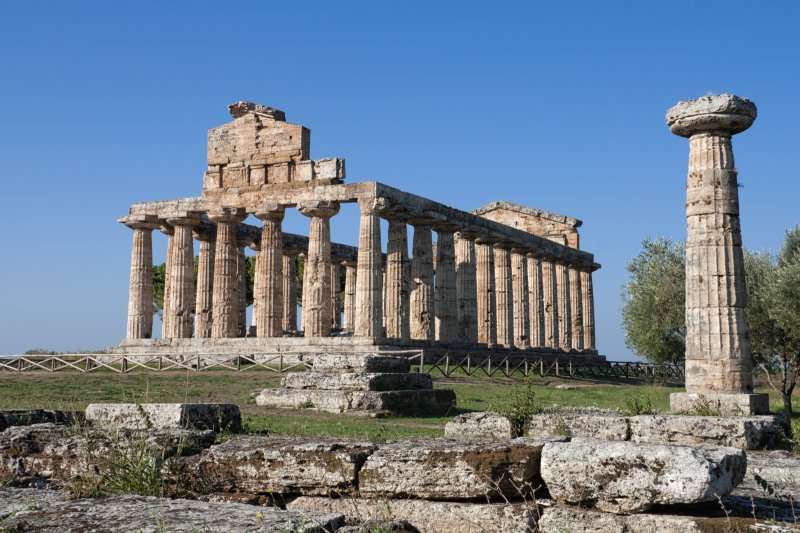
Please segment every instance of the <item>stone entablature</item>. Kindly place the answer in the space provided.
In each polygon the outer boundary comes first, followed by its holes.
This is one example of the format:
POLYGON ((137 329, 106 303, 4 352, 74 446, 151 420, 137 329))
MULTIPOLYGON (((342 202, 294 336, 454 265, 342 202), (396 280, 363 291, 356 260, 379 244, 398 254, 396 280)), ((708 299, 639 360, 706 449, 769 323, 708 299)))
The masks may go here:
POLYGON ((568 216, 529 207, 504 201, 490 203, 473 211, 477 215, 512 227, 521 229, 529 233, 543 237, 553 241, 576 249, 580 247, 578 228, 582 225, 582 221, 568 216))
MULTIPOLYGON (((167 270, 181 269, 176 290, 168 283, 165 292, 176 305, 165 310, 166 321, 177 325, 164 330, 163 338, 191 337, 187 314, 190 234, 202 241, 200 263, 206 267, 198 276, 197 309, 202 309, 202 327, 195 327, 195 336, 225 338, 245 335, 243 267, 244 247, 257 249, 254 318, 258 337, 280 337, 291 322, 295 303, 285 276, 293 275, 279 256, 305 254, 303 331, 306 337, 326 337, 342 327, 356 337, 397 340, 399 346, 414 340, 432 345, 441 342, 475 346, 596 354, 591 273, 599 267, 593 255, 520 228, 458 209, 375 182, 344 183, 344 160, 308 161, 309 130, 286 122, 282 111, 241 101, 229 107, 235 120, 209 132, 209 166, 201 197, 133 204, 128 215, 119 220, 135 229, 128 339, 148 338, 148 290, 145 248, 153 244, 140 234, 158 226, 169 236, 167 270), (330 220, 344 203, 358 203, 360 211, 358 249, 330 243, 330 220), (286 209, 296 209, 310 219, 309 239, 279 233, 286 209), (384 254, 379 219, 390 222, 389 254, 384 254), (343 266, 346 284, 344 299, 333 288, 343 266), (263 220, 262 229, 241 223, 249 213, 263 220), (410 258, 397 253, 411 240, 415 252, 410 258), (313 172, 300 177, 299 169, 311 164, 313 172), (403 238, 411 225, 414 238, 403 238), (493 297, 500 287, 504 288, 501 299, 493 297), (433 247, 433 233, 441 246, 433 247)), ((577 227, 579 221, 531 209, 539 218, 577 227)))

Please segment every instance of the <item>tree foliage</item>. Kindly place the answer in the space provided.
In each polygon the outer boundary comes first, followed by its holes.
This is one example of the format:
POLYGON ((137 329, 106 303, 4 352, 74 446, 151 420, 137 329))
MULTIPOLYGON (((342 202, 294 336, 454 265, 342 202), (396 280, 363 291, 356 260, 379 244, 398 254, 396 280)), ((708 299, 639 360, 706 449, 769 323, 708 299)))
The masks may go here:
POLYGON ((685 254, 683 244, 661 237, 654 239, 646 238, 642 243, 643 250, 627 264, 626 268, 629 273, 629 280, 622 290, 622 317, 626 335, 626 346, 649 361, 658 364, 683 360, 685 352, 685 337, 686 333, 684 309, 685 299, 685 254))

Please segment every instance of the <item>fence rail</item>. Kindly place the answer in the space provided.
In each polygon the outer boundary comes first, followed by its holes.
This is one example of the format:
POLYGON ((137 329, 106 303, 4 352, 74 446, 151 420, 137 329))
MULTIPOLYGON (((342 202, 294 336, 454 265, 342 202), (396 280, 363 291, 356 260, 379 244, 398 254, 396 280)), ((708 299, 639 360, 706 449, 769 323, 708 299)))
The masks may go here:
MULTIPOLYGON (((594 363, 574 361, 563 361, 522 356, 454 355, 448 354, 433 356, 414 352, 404 354, 411 359, 413 370, 446 377, 457 375, 496 377, 525 377, 533 375, 544 377, 610 379, 640 379, 682 381, 685 377, 683 365, 669 364, 657 365, 639 362, 616 362, 594 363)), ((217 356, 201 355, 167 356, 160 354, 145 354, 132 356, 104 354, 63 354, 59 355, 38 355, 0 356, 0 372, 50 372, 73 371, 83 372, 110 371, 114 372, 187 370, 191 371, 224 370, 238 371, 259 370, 281 372, 304 370, 311 367, 311 363, 286 354, 217 356)))

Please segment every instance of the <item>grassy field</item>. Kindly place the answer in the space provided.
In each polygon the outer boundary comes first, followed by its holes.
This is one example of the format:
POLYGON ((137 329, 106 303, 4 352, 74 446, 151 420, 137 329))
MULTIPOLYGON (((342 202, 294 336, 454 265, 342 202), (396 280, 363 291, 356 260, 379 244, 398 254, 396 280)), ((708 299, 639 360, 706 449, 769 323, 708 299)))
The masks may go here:
MULTIPOLYGON (((527 388, 521 379, 465 377, 434 378, 435 388, 452 388, 456 393, 459 405, 446 417, 393 417, 378 419, 319 413, 312 410, 289 411, 263 408, 253 403, 253 396, 264 388, 279 386, 281 374, 262 371, 233 372, 220 370, 199 372, 183 371, 114 373, 105 371, 85 374, 71 371, 58 372, 0 373, 0 409, 21 408, 38 408, 81 410, 91 403, 106 402, 226 402, 239 404, 242 408, 246 429, 254 431, 266 429, 279 434, 322 435, 380 440, 408 436, 441 436, 444 424, 455 415, 464 412, 507 409, 527 388)), ((582 380, 561 380, 549 378, 531 378, 531 387, 538 405, 546 408, 555 405, 627 409, 635 402, 664 412, 668 409, 670 393, 683 391, 680 387, 622 382, 613 383, 582 380)), ((782 404, 779 397, 772 393, 772 411, 778 413, 782 404)))

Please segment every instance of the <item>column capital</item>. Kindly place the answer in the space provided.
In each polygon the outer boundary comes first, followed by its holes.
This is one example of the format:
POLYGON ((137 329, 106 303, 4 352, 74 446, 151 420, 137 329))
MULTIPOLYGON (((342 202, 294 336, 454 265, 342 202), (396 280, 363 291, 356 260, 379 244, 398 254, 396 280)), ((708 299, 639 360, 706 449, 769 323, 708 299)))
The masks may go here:
POLYGON ((285 208, 283 205, 276 203, 265 203, 257 206, 253 209, 251 211, 256 217, 263 221, 270 220, 281 222, 283 220, 285 213, 285 208))
POLYGON ((132 214, 117 218, 117 220, 132 229, 147 229, 152 230, 160 227, 160 222, 157 216, 153 215, 135 215, 132 214))
POLYGON ((340 206, 338 202, 328 201, 312 201, 310 202, 303 202, 298 204, 297 209, 302 214, 309 217, 330 218, 339 212, 340 206))
POLYGON ((241 222, 246 218, 247 214, 243 208, 229 207, 219 207, 208 211, 207 217, 214 222, 219 223, 237 223, 241 222))
POLYGON ((193 236, 196 240, 201 241, 213 241, 216 236, 216 227, 212 225, 206 225, 208 224, 199 226, 193 228, 193 236))
POLYGON ((695 134, 706 133, 715 133, 725 135, 733 135, 741 132, 749 128, 755 120, 757 113, 756 105, 749 99, 729 94, 705 96, 697 99, 681 101, 667 111, 666 120, 671 132, 682 137, 690 137, 695 134))
POLYGON ((185 226, 194 227, 200 225, 200 214, 195 212, 172 212, 163 214, 159 217, 172 226, 185 226))

